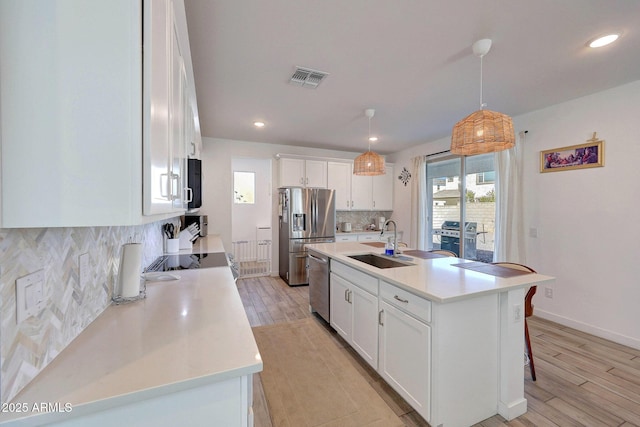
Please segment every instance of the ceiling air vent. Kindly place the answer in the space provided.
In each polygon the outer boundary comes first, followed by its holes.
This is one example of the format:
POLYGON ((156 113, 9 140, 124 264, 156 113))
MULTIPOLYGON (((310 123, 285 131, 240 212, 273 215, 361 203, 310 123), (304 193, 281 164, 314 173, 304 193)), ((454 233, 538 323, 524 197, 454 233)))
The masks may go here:
POLYGON ((328 73, 320 71, 307 68, 297 67, 291 78, 289 82, 292 84, 304 87, 312 88, 316 88, 323 80, 323 79, 329 75, 328 73))

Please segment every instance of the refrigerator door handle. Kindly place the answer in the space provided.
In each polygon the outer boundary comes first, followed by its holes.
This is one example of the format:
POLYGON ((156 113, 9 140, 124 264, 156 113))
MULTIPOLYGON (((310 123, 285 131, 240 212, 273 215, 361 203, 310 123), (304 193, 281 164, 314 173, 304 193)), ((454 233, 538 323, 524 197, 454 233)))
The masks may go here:
POLYGON ((310 196, 311 202, 311 230, 314 235, 317 233, 317 192, 314 188, 313 190, 312 188, 310 196))

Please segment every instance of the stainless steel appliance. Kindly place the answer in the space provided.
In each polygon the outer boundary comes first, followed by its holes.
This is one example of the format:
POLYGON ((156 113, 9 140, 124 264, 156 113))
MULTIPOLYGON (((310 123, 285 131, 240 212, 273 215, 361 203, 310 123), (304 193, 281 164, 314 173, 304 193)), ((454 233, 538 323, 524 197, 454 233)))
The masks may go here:
MULTIPOLYGON (((441 236, 441 249, 452 251, 460 258, 460 221, 444 221, 440 230, 434 230, 434 234, 441 236)), ((465 254, 462 258, 473 259, 477 258, 477 222, 466 222, 464 234, 465 254)))
POLYGON ((196 210, 202 206, 202 178, 201 173, 202 169, 201 160, 189 158, 188 160, 187 185, 191 190, 191 200, 187 205, 188 210, 196 210))
POLYGON ((213 252, 211 253, 190 253, 171 255, 162 255, 155 259, 144 271, 147 272, 159 272, 176 270, 204 268, 225 267, 229 266, 229 262, 226 253, 222 252, 213 252))
POLYGON ((308 284, 307 257, 306 245, 314 243, 334 242, 336 226, 335 217, 335 190, 326 189, 291 187, 281 187, 279 191, 279 203, 278 207, 279 221, 279 275, 291 286, 308 284))
POLYGON ((330 322, 330 311, 329 307, 330 301, 329 272, 329 258, 311 249, 308 250, 309 294, 309 303, 311 310, 317 312, 325 321, 330 322))

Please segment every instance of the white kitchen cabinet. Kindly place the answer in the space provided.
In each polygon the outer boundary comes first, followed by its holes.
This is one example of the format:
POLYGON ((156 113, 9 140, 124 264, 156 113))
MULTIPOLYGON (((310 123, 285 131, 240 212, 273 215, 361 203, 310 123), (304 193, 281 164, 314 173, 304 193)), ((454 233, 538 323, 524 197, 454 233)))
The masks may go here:
POLYGON ((386 173, 384 175, 372 176, 366 176, 352 175, 351 182, 351 193, 352 197, 351 210, 369 210, 384 211, 393 210, 393 164, 385 164, 386 173))
POLYGON ((335 190, 335 204, 336 210, 341 211, 351 210, 351 198, 352 163, 340 162, 327 162, 327 188, 335 190))
POLYGON ((327 188, 327 161, 321 160, 290 158, 281 158, 279 161, 279 167, 280 171, 279 176, 280 187, 294 186, 316 188, 327 188))
POLYGON ((150 48, 144 51, 144 63, 152 65, 144 67, 145 106, 149 105, 149 114, 144 115, 145 127, 143 146, 144 150, 144 201, 143 210, 146 215, 184 211, 192 193, 187 187, 186 175, 187 169, 186 162, 188 150, 195 152, 194 117, 186 65, 183 53, 189 49, 187 36, 180 33, 182 28, 177 19, 177 3, 172 0, 147 1, 144 6, 149 9, 145 16, 145 40, 149 40, 150 48))
POLYGON ((372 176, 352 175, 351 180, 351 198, 352 196, 351 210, 371 210, 372 206, 372 176))
POLYGON ((372 210, 385 211, 393 210, 394 168, 392 164, 386 164, 386 174, 371 177, 372 179, 372 210))
POLYGON ((378 304, 377 289, 379 280, 340 263, 332 262, 330 280, 330 301, 331 325, 373 368, 377 369, 378 363, 378 332, 377 328, 378 304))
POLYGON ((335 237, 335 241, 338 242, 353 242, 358 241, 358 235, 356 234, 345 234, 338 233, 335 237))
MULTIPOLYGON (((140 224, 155 219, 143 217, 143 154, 151 145, 143 145, 143 138, 152 138, 154 152, 164 152, 171 143, 166 128, 170 107, 168 38, 157 41, 161 28, 154 26, 150 37, 142 37, 148 21, 169 22, 171 9, 168 2, 115 0, 88 3, 65 1, 0 2, 0 38, 2 57, 0 62, 2 165, 2 228, 24 227, 99 226, 140 224), (143 67, 143 51, 154 55, 161 66, 152 66, 154 79, 148 82, 149 67, 143 67), (150 91, 158 96, 154 105, 148 98, 150 91), (25 27, 39 30, 25 32, 25 27)), ((172 0, 173 4, 181 33, 187 31, 183 0, 172 0)), ((170 188, 171 177, 167 175, 154 180, 164 192, 170 188)), ((170 212, 154 218, 168 217, 184 210, 172 207, 170 212)), ((188 63, 188 82, 192 81, 192 70, 188 63)), ((193 89, 189 93, 193 107, 195 93, 193 89)), ((167 174, 166 167, 157 175, 167 174)), ((145 162, 152 156, 144 153, 145 162)), ((174 207, 174 199, 166 203, 174 207)), ((181 52, 184 58, 188 45, 181 52)))
POLYGON ((430 376, 431 364, 431 330, 430 326, 395 307, 385 300, 380 300, 379 336, 379 365, 378 372, 386 382, 390 385, 415 409, 430 423, 430 392, 431 380, 430 376))

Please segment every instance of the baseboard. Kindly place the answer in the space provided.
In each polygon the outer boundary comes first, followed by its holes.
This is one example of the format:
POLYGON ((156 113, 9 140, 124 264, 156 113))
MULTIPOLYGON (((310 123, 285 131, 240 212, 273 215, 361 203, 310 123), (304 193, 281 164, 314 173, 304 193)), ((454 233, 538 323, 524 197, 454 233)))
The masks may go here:
POLYGON ((562 325, 602 338, 636 349, 640 350, 640 339, 630 337, 611 331, 565 317, 536 308, 534 315, 543 319, 549 320, 562 325))
POLYGON ((523 398, 513 402, 508 405, 503 402, 499 401, 498 404, 498 413, 508 421, 526 413, 527 409, 527 400, 523 398))

